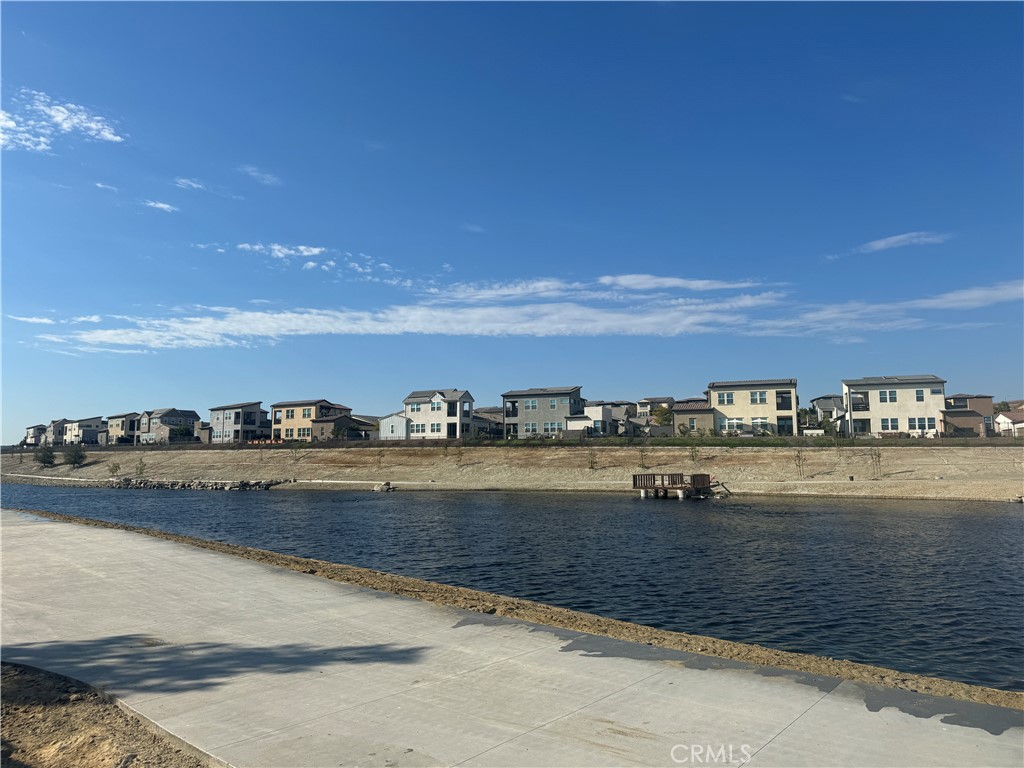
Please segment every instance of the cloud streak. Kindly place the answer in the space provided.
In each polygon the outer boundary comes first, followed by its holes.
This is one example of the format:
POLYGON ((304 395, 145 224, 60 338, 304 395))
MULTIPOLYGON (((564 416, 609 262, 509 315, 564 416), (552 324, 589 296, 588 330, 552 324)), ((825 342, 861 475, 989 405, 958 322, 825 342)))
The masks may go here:
POLYGON ((942 244, 952 238, 952 234, 920 231, 918 232, 910 232, 868 242, 854 249, 854 253, 870 253, 914 245, 942 244))
POLYGON ((169 213, 178 212, 181 210, 180 209, 167 203, 157 201, 147 200, 142 203, 148 207, 169 213))
POLYGON ((262 170, 252 165, 242 165, 237 168, 237 171, 242 173, 257 181, 259 183, 266 186, 277 186, 282 183, 280 178, 273 174, 262 170))

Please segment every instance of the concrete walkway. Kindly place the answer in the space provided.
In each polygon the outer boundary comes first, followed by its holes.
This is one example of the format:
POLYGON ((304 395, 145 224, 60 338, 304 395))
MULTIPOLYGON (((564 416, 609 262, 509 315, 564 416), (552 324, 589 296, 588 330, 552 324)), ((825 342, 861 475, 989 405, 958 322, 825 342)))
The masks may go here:
POLYGON ((100 686, 171 733, 232 766, 628 766, 632 765, 867 766, 1021 766, 1024 761, 1024 716, 1019 712, 778 670, 758 668, 448 608, 331 581, 133 533, 54 522, 4 510, 2 520, 3 659, 37 666, 100 686))

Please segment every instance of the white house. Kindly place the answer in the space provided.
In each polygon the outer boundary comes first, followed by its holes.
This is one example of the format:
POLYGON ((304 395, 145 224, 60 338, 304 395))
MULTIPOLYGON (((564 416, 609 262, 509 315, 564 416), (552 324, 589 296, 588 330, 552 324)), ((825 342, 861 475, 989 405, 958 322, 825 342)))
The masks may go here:
POLYGON ((97 444, 99 440, 99 433, 106 429, 108 423, 99 416, 84 419, 68 420, 64 428, 64 445, 79 444, 97 444))
POLYGON ((995 416, 995 429, 997 434, 1015 437, 1024 436, 1024 410, 1019 410, 1008 412, 1000 413, 995 416))
POLYGON ((565 416, 565 432, 584 432, 588 437, 593 436, 597 437, 618 434, 618 423, 614 418, 612 413, 613 409, 611 403, 600 403, 584 405, 582 414, 565 416))
POLYGON ((403 400, 404 414, 409 420, 409 427, 408 437, 414 439, 452 439, 472 436, 472 419, 474 399, 468 391, 453 389, 430 390, 413 391, 403 400))
POLYGON ((404 440, 408 438, 409 434, 409 425, 412 421, 402 412, 397 412, 380 419, 379 424, 379 439, 384 440, 404 440))
POLYGON ((945 407, 944 380, 934 375, 899 375, 843 380, 843 402, 847 412, 843 425, 843 433, 847 435, 870 435, 879 436, 889 433, 903 433, 915 436, 935 437, 941 428, 942 412, 945 407))

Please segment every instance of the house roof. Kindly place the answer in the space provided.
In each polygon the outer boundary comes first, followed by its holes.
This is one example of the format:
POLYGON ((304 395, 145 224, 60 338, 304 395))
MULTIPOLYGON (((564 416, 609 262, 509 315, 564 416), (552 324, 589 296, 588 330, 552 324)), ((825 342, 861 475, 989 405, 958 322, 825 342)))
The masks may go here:
POLYGON ((829 399, 842 401, 844 397, 840 394, 827 394, 811 399, 810 402, 813 403, 817 402, 817 401, 829 399))
POLYGON ((502 394, 502 398, 524 396, 545 396, 567 394, 580 391, 582 386, 568 386, 564 387, 538 388, 519 390, 512 390, 502 394))
POLYGON ((714 410, 709 402, 703 399, 692 398, 676 402, 672 408, 672 412, 694 412, 708 410, 714 410))
POLYGON ((93 417, 89 417, 78 419, 71 419, 67 420, 67 423, 72 424, 89 421, 103 420, 101 416, 97 416, 93 417))
POLYGON ((344 405, 333 403, 325 399, 306 399, 308 400, 283 401, 271 404, 270 408, 310 405, 317 405, 323 403, 329 404, 329 406, 348 410, 352 410, 344 405))
POLYGON ((675 402, 675 398, 671 397, 646 397, 636 402, 647 402, 652 403, 667 402, 671 401, 675 402))
POLYGON ((945 380, 933 375, 927 374, 919 375, 904 375, 890 376, 868 377, 857 379, 846 379, 842 380, 843 384, 849 386, 864 386, 894 384, 945 384, 945 380))
POLYGON ((424 402, 431 401, 436 394, 441 394, 444 401, 453 400, 458 400, 469 393, 465 390, 453 389, 435 389, 433 390, 423 390, 411 392, 403 401, 403 403, 424 402))
POLYGON ((25 428, 27 429, 32 429, 45 428, 46 425, 40 424, 35 424, 37 425, 32 425, 25 428))
POLYGON ((209 408, 210 411, 245 408, 252 406, 260 406, 262 401, 252 401, 249 402, 225 405, 218 406, 209 408))
POLYGON ((1024 410, 1019 410, 1017 411, 1005 412, 998 414, 995 418, 1003 417, 1004 418, 1015 424, 1024 422, 1024 410))
POLYGON ((945 397, 947 399, 957 398, 974 399, 991 399, 995 396, 990 395, 974 394, 966 394, 960 393, 958 394, 946 394, 945 397))
POLYGON ((945 410, 946 409, 939 411, 944 414, 949 414, 953 417, 958 417, 963 416, 983 418, 983 415, 976 411, 967 409, 961 409, 945 410))
POLYGON ((141 415, 137 412, 127 412, 125 413, 121 413, 112 415, 107 417, 108 420, 118 418, 138 416, 141 415))
POLYGON ((797 379, 770 379, 766 380, 749 380, 729 381, 709 382, 708 389, 727 387, 761 386, 778 385, 790 386, 795 387, 797 384, 797 379))

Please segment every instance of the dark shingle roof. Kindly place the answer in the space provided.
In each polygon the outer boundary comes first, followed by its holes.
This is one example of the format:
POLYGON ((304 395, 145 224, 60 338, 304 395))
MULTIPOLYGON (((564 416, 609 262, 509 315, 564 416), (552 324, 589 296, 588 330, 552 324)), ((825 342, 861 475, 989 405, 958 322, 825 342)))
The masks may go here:
POLYGON ((671 410, 674 412, 693 412, 705 410, 713 410, 711 405, 707 400, 701 399, 689 399, 681 401, 677 401, 671 410))
POLYGON ((444 400, 458 400, 464 395, 468 394, 468 391, 456 389, 435 389, 433 390, 423 390, 411 392, 403 401, 403 403, 423 402, 430 401, 439 392, 444 400))
POLYGON ((290 401, 284 401, 275 403, 270 405, 270 408, 285 407, 290 407, 306 405, 316 405, 322 403, 326 403, 330 406, 350 410, 347 406, 339 404, 333 403, 328 400, 322 398, 320 399, 313 399, 290 401))
POLYGON ((210 411, 245 408, 251 406, 260 406, 261 401, 252 401, 248 402, 235 404, 223 405, 209 408, 210 411))
POLYGON ((767 380, 748 380, 728 381, 710 382, 708 388, 758 386, 780 385, 796 387, 797 383, 797 379, 769 379, 767 380))
POLYGON ((858 379, 846 379, 842 380, 843 384, 849 386, 863 386, 893 384, 945 384, 945 380, 933 375, 927 374, 919 375, 904 375, 872 377, 866 377, 858 379))
POLYGON ((522 396, 544 396, 570 394, 581 390, 582 386, 569 386, 565 387, 538 388, 519 390, 512 390, 502 394, 502 398, 522 396))

